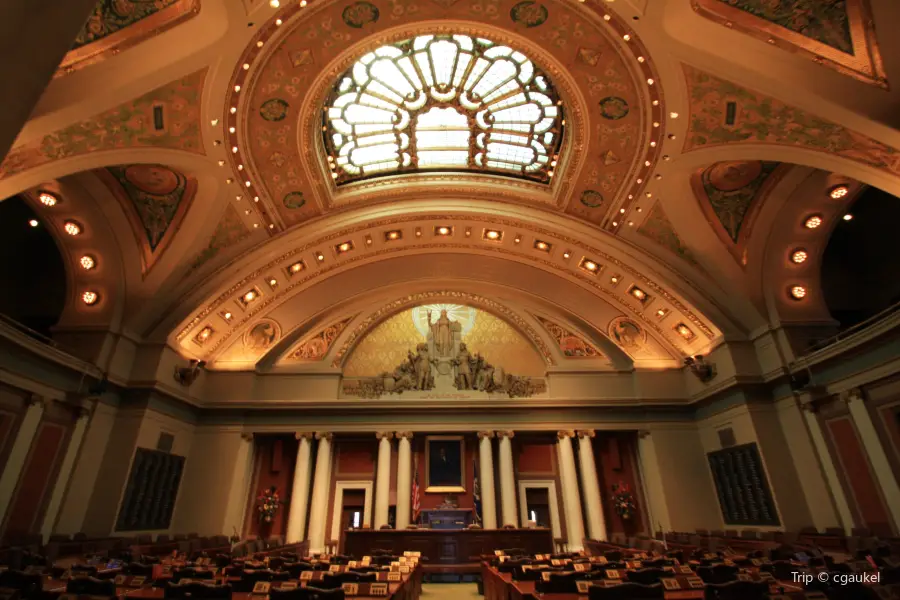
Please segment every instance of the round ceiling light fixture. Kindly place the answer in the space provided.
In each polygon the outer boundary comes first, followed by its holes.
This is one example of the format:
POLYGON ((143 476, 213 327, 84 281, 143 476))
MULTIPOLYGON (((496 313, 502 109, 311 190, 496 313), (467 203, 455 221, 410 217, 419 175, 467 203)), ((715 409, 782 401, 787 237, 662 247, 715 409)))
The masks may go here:
POLYGON ((80 266, 85 270, 92 270, 96 265, 96 260, 90 255, 83 255, 79 260, 80 266))
POLYGON ((837 200, 843 198, 849 194, 849 187, 845 185, 839 185, 834 187, 830 190, 829 194, 832 199, 837 200))
POLYGON ((792 298, 796 300, 800 300, 806 297, 807 291, 805 287, 799 285, 795 285, 790 288, 790 294, 792 298))
POLYGON ((73 220, 69 220, 64 223, 64 229, 67 234, 74 236, 76 236, 82 233, 82 228, 80 224, 73 220))
POLYGON ((96 304, 99 300, 99 296, 97 292, 90 290, 83 292, 81 299, 82 299, 83 303, 89 306, 96 304))
POLYGON ((808 229, 815 229, 822 225, 823 219, 821 215, 811 215, 806 219, 804 223, 804 227, 808 229))

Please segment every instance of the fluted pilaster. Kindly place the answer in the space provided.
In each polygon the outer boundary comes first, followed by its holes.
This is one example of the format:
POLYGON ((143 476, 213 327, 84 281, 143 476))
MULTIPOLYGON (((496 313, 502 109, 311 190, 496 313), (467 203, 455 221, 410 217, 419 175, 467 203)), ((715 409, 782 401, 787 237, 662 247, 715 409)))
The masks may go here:
POLYGON ((478 433, 479 443, 479 474, 481 493, 482 514, 483 528, 488 529, 497 529, 496 501, 496 494, 494 480, 494 466, 492 450, 492 439, 495 433, 491 431, 482 431, 478 433))
POLYGON ((517 510, 516 487, 511 439, 515 436, 514 431, 498 431, 500 465, 501 505, 503 526, 510 525, 519 527, 517 510))
POLYGON ((575 434, 575 431, 558 431, 558 458, 562 480, 562 487, 567 528, 567 544, 569 552, 583 550, 584 527, 574 455, 571 441, 575 434))
POLYGON ((287 530, 285 538, 286 543, 291 544, 298 543, 303 540, 309 501, 309 493, 311 474, 311 442, 314 434, 310 432, 295 433, 295 437, 299 440, 289 511, 287 530))
POLYGON ((317 432, 315 436, 318 442, 310 516, 309 535, 309 551, 312 555, 324 552, 325 548, 325 538, 327 511, 327 503, 330 493, 331 474, 332 434, 327 432, 317 432))

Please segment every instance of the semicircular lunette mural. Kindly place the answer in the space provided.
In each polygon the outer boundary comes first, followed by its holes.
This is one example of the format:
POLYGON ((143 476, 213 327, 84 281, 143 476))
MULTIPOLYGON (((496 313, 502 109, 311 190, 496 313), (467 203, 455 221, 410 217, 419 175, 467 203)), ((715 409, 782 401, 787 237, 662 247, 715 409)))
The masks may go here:
POLYGON ((692 176, 691 183, 695 195, 708 221, 722 242, 739 262, 744 265, 746 245, 752 232, 754 221, 766 197, 789 170, 791 165, 767 161, 728 161, 714 164, 692 176))
POLYGON ((352 315, 318 330, 303 338, 301 342, 291 349, 280 362, 316 362, 324 360, 336 340, 356 316, 352 315))
POLYGON ((146 275, 169 245, 180 225, 197 191, 197 180, 163 165, 136 164, 115 166, 95 171, 119 201, 131 225, 142 255, 142 272, 146 275))
POLYGON ((201 0, 99 0, 91 15, 78 35, 72 48, 63 59, 55 75, 57 77, 71 73, 115 55, 125 49, 134 46, 191 18, 199 13, 201 0))
POLYGON ((538 322, 556 342, 560 352, 567 358, 576 359, 594 359, 610 361, 605 355, 591 343, 578 334, 573 332, 567 328, 547 318, 536 315, 533 315, 538 322))

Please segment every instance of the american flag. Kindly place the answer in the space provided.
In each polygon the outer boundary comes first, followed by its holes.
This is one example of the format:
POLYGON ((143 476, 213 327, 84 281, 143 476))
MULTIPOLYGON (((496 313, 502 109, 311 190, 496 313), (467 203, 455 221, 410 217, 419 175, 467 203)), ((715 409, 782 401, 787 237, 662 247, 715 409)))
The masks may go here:
POLYGON ((414 474, 411 493, 412 495, 412 519, 413 523, 418 523, 421 506, 421 502, 419 481, 418 468, 418 453, 416 453, 414 463, 414 474))
POLYGON ((477 459, 474 462, 473 475, 474 473, 473 486, 473 494, 475 509, 475 522, 480 525, 482 522, 482 502, 480 486, 478 474, 478 464, 477 459))

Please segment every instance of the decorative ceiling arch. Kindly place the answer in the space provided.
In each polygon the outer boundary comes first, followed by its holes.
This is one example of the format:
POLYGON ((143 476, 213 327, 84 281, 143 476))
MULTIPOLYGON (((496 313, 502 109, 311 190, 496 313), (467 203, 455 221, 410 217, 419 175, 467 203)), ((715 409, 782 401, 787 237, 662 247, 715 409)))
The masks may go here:
MULTIPOLYGON (((347 187, 336 197, 321 146, 321 106, 335 76, 368 50, 430 30, 488 36, 496 41, 527 49, 531 57, 552 77, 566 103, 567 127, 591 124, 581 143, 576 136, 565 144, 557 169, 564 173, 554 193, 574 216, 604 226, 613 203, 625 200, 625 190, 641 190, 658 158, 659 144, 648 142, 663 135, 664 123, 660 89, 651 60, 636 34, 618 17, 587 4, 550 1, 535 4, 534 9, 543 16, 529 25, 525 23, 529 18, 512 0, 499 0, 486 14, 480 4, 454 9, 455 21, 448 21, 447 7, 438 3, 417 5, 415 11, 396 11, 377 3, 319 2, 302 9, 294 2, 286 7, 253 38, 231 80, 222 124, 229 136, 226 145, 233 150, 232 167, 246 183, 249 197, 259 197, 272 233, 314 217, 320 211, 359 201, 387 200, 405 193, 424 193, 439 184, 444 190, 451 182, 444 175, 392 183, 374 182, 347 187), (596 166, 587 171, 565 161, 579 159, 596 166), (604 197, 606 201, 581 203, 580 199, 589 191, 592 198, 604 197), (267 102, 281 108, 276 112, 258 110, 267 102)), ((512 202, 548 205, 543 191, 486 179, 466 182, 460 193, 496 198, 501 191, 512 202)))
POLYGON ((179 24, 197 15, 200 10, 200 0, 154 0, 150 2, 143 0, 100 0, 77 37, 72 48, 63 59, 56 73, 56 77, 69 74, 115 55, 179 24))

